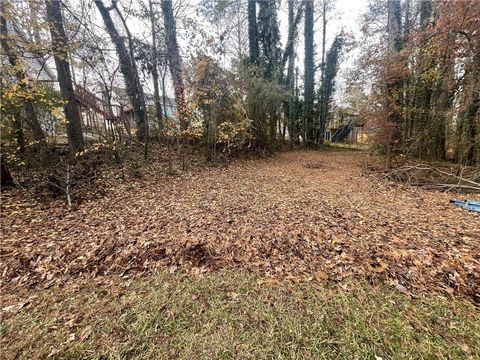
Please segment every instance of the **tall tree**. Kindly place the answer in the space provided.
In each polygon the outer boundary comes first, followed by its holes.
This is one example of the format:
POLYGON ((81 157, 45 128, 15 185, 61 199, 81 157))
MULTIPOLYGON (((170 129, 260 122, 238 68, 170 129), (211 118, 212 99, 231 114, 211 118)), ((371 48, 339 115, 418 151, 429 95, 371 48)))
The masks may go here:
MULTIPOLYGON (((8 12, 9 3, 2 1, 0 11, 0 35, 1 45, 10 64, 15 71, 15 75, 21 87, 23 87, 26 91, 28 86, 27 75, 19 57, 11 45, 11 39, 8 30, 6 17, 8 12)), ((33 138, 43 146, 45 143, 45 136, 38 119, 33 103, 30 99, 26 98, 23 100, 27 123, 32 130, 33 138)), ((17 140, 21 148, 25 148, 25 143, 22 126, 18 116, 15 116, 15 122, 14 126, 17 140)))
POLYGON ((270 81, 279 81, 280 75, 281 51, 279 47, 280 41, 280 33, 278 24, 276 4, 276 0, 264 0, 259 3, 260 7, 258 17, 258 37, 261 48, 261 64, 263 76, 266 79, 270 81))
POLYGON ((314 28, 313 30, 314 23, 314 17, 313 0, 307 0, 305 3, 305 10, 304 45, 305 49, 304 70, 304 107, 303 111, 304 125, 303 138, 304 136, 304 143, 309 146, 314 144, 313 104, 314 100, 314 28))
POLYGON ((328 114, 329 110, 328 108, 330 99, 327 97, 331 96, 325 93, 325 90, 330 86, 327 82, 326 75, 325 61, 326 51, 326 41, 327 19, 327 14, 330 9, 329 0, 322 0, 321 4, 322 6, 322 13, 321 17, 322 21, 322 39, 321 60, 320 67, 321 71, 321 75, 320 82, 321 86, 318 93, 319 97, 318 102, 319 107, 318 114, 318 118, 316 123, 315 132, 315 140, 316 144, 323 144, 324 140, 324 133, 328 114))
POLYGON ((429 130, 429 121, 430 105, 432 100, 433 86, 431 78, 428 74, 435 65, 437 61, 436 57, 432 56, 432 52, 427 50, 425 47, 428 42, 429 35, 426 31, 428 23, 432 14, 432 7, 431 0, 422 0, 419 4, 419 16, 420 28, 418 32, 418 45, 421 49, 415 59, 416 72, 415 81, 415 97, 413 105, 414 107, 411 120, 412 126, 412 131, 416 134, 418 134, 413 154, 421 156, 427 154, 429 146, 429 141, 425 135, 429 130))
POLYGON ((154 86, 154 101, 156 114, 156 118, 159 126, 161 130, 163 129, 162 118, 162 109, 160 100, 159 85, 158 63, 157 40, 157 27, 155 19, 156 19, 153 6, 153 1, 149 0, 149 13, 151 25, 152 39, 152 75, 154 86))
MULTIPOLYGON (((275 0, 264 0, 259 3, 260 6, 258 18, 258 34, 261 52, 260 65, 261 71, 264 79, 276 83, 280 83, 282 70, 281 67, 281 50, 279 46, 280 42, 280 34, 278 24, 276 2, 275 0)), ((270 139, 275 140, 277 132, 278 112, 278 108, 271 108, 269 112, 269 129, 270 139)))
POLYGON ((478 37, 478 31, 476 37, 473 33, 463 32, 462 35, 467 38, 467 42, 470 50, 470 58, 467 67, 469 74, 469 93, 465 96, 466 108, 463 115, 465 124, 467 139, 467 149, 465 159, 465 163, 472 165, 480 163, 480 141, 479 137, 480 121, 480 41, 478 37))
POLYGON ((329 113, 334 87, 336 74, 337 75, 340 52, 344 42, 344 35, 341 33, 335 37, 334 41, 326 56, 326 60, 324 70, 323 80, 321 84, 320 95, 319 129, 317 135, 316 144, 323 144, 325 128, 329 113))
POLYGON ((65 113, 67 120, 67 133, 69 144, 73 152, 79 151, 84 146, 84 141, 82 129, 80 109, 76 100, 68 58, 68 41, 64 27, 60 0, 46 0, 47 15, 52 39, 52 44, 58 80, 62 97, 66 100, 65 113))
MULTIPOLYGON (((387 95, 387 108, 389 112, 388 117, 391 129, 388 142, 387 155, 387 166, 390 166, 391 159, 391 155, 399 150, 400 139, 401 135, 400 129, 401 115, 399 109, 401 108, 399 100, 400 98, 400 88, 401 82, 398 76, 395 76, 387 80, 387 95)), ((398 52, 400 52, 402 44, 401 19, 401 5, 399 0, 387 0, 387 15, 388 23, 387 27, 388 43, 387 42, 390 66, 394 66, 398 52)))
POLYGON ((326 36, 327 14, 327 0, 322 0, 322 43, 321 64, 321 83, 323 83, 325 79, 325 64, 326 42, 326 36))
POLYGON ((388 35, 388 45, 390 54, 394 54, 398 53, 401 49, 402 42, 401 31, 401 4, 399 0, 387 0, 388 22, 388 29, 387 27, 388 35))
POLYGON ((120 35, 114 23, 110 14, 112 7, 106 8, 102 0, 95 0, 95 3, 102 17, 107 30, 115 46, 120 65, 120 69, 124 78, 127 93, 134 110, 137 126, 137 138, 141 140, 145 140, 147 133, 147 119, 146 108, 143 94, 143 90, 140 83, 138 73, 130 52, 126 48, 124 41, 120 35))
MULTIPOLYGON (((364 113, 378 126, 377 144, 383 145, 388 154, 401 151, 408 155, 431 159, 449 159, 464 163, 474 164, 479 162, 480 146, 479 128, 480 124, 480 50, 478 14, 480 10, 480 3, 475 0, 464 0, 462 6, 447 0, 405 0, 403 10, 399 1, 371 1, 370 9, 365 18, 366 36, 375 35, 378 40, 367 46, 363 63, 367 67, 368 81, 373 81, 372 91, 364 113)), ((387 155, 387 167, 391 158, 387 155)))
POLYGON ((295 142, 298 137, 295 122, 296 113, 294 104, 296 103, 295 94, 295 56, 296 58, 295 46, 298 33, 298 26, 303 14, 303 2, 297 9, 296 15, 294 7, 295 1, 293 0, 288 0, 288 37, 284 52, 283 53, 281 66, 282 74, 285 66, 285 62, 287 62, 287 71, 284 83, 287 89, 288 89, 289 97, 284 103, 284 111, 288 121, 287 125, 289 130, 290 139, 295 142))
POLYGON ((248 0, 248 26, 249 48, 249 59, 251 64, 258 65, 259 59, 259 49, 258 36, 257 19, 256 0, 248 0))
POLYGON ((184 84, 182 74, 182 64, 176 32, 176 23, 172 7, 172 0, 161 0, 161 5, 165 28, 165 36, 167 52, 167 57, 174 88, 175 98, 179 115, 180 126, 185 130, 188 126, 186 107, 184 84))
POLYGON ((118 6, 118 0, 112 0, 112 5, 120 19, 127 36, 129 53, 133 69, 133 73, 137 87, 139 91, 140 103, 142 104, 145 117, 144 129, 141 131, 145 133, 143 137, 145 141, 144 154, 145 158, 149 157, 148 156, 148 132, 149 128, 148 123, 148 118, 145 101, 145 97, 142 86, 140 81, 139 74, 134 54, 134 48, 133 37, 130 31, 126 20, 118 6))
MULTIPOLYGON (((303 3, 300 3, 295 11, 295 6, 296 0, 288 0, 288 29, 287 40, 284 51, 283 51, 281 60, 280 67, 283 73, 285 66, 291 59, 295 58, 295 46, 297 41, 298 33, 298 27, 303 15, 303 3)), ((288 66, 287 71, 288 73, 288 66)))

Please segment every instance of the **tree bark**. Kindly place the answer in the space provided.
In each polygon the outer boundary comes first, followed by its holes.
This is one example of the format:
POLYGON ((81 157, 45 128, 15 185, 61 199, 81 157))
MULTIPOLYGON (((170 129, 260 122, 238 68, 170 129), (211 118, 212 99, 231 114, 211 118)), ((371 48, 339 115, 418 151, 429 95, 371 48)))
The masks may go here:
POLYGON ((137 72, 130 54, 127 50, 124 42, 114 24, 110 14, 110 8, 106 8, 102 0, 95 0, 95 3, 102 17, 107 30, 115 46, 120 65, 120 69, 123 75, 127 93, 135 114, 137 126, 137 137, 140 141, 145 139, 147 130, 146 109, 143 93, 137 72))
POLYGON ((0 181, 2 188, 13 184, 13 178, 8 168, 4 162, 2 158, 0 166, 1 168, 1 174, 0 172, 1 179, 0 181))
POLYGON ((401 5, 399 0, 387 0, 388 20, 388 39, 389 53, 394 54, 398 53, 401 49, 402 40, 401 37, 401 5))
MULTIPOLYGON (((117 0, 112 0, 112 5, 117 13, 122 23, 127 35, 128 43, 128 48, 133 71, 134 80, 135 80, 138 91, 137 97, 139 97, 142 108, 142 110, 145 115, 143 125, 143 129, 139 130, 144 134, 140 134, 144 141, 144 158, 147 159, 148 157, 149 131, 148 119, 148 115, 145 102, 145 97, 142 85, 141 85, 137 67, 135 62, 133 38, 130 31, 126 21, 122 13, 117 5, 117 0)), ((113 132, 113 126, 112 128, 112 134, 113 132)))
POLYGON ((276 0, 264 0, 259 2, 260 6, 258 20, 258 38, 261 45, 261 58, 265 60, 261 63, 262 73, 264 78, 269 81, 281 82, 281 74, 283 70, 281 67, 281 56, 279 46, 280 36, 277 18, 276 0))
POLYGON ((84 144, 84 140, 82 130, 81 119, 79 107, 75 97, 70 69, 68 59, 68 51, 67 53, 68 42, 64 27, 61 9, 61 4, 59 0, 47 0, 46 3, 48 19, 52 40, 52 44, 54 52, 54 56, 58 79, 62 96, 67 102, 65 106, 65 113, 67 120, 67 134, 70 147, 74 153, 82 149, 84 144))
MULTIPOLYGON (((396 80, 390 80, 387 84, 387 90, 386 99, 387 103, 388 119, 392 129, 390 134, 388 134, 387 155, 387 167, 391 167, 392 156, 399 151, 398 145, 399 145, 401 138, 401 117, 398 110, 400 108, 399 103, 399 89, 402 81, 396 80)), ((394 57, 400 52, 402 44, 401 33, 401 10, 400 1, 396 0, 387 0, 387 6, 388 24, 387 28, 388 38, 388 52, 391 59, 394 60, 394 57)))
MULTIPOLYGON (((303 12, 303 3, 301 3, 297 10, 297 12, 295 15, 294 8, 295 0, 288 0, 288 33, 287 42, 282 57, 280 67, 282 70, 282 75, 286 64, 295 56, 295 44, 297 39, 298 31, 298 26, 302 18, 303 12)), ((288 79, 288 73, 287 76, 288 79)))
MULTIPOLYGON (((295 45, 298 33, 298 25, 303 13, 303 2, 299 7, 295 15, 294 8, 295 0, 289 0, 288 3, 288 29, 289 27, 287 44, 283 53, 281 68, 283 73, 285 62, 288 61, 287 66, 287 74, 284 82, 289 94, 288 100, 284 102, 284 106, 285 122, 287 126, 290 138, 292 142, 296 139, 294 103, 295 103, 295 76, 294 72, 296 52, 295 51, 295 45)), ((285 138, 285 131, 283 134, 283 138, 285 138)))
MULTIPOLYGON (((292 49, 291 53, 288 58, 288 62, 286 80, 286 84, 289 94, 289 98, 284 104, 285 121, 286 121, 289 133, 290 141, 293 142, 295 135, 293 116, 294 88, 294 68, 295 50, 292 42, 292 49)), ((289 34, 292 32, 294 24, 294 0, 288 0, 288 12, 289 34)), ((301 12, 299 8, 299 13, 301 12)), ((285 135, 282 136, 285 138, 285 135)))
POLYGON ((248 27, 249 45, 249 49, 250 63, 254 65, 259 65, 259 54, 258 33, 256 13, 256 0, 248 0, 248 27))
POLYGON ((159 128, 161 133, 163 133, 162 112, 162 108, 160 100, 159 87, 159 80, 158 67, 157 60, 158 62, 157 51, 157 45, 155 21, 153 9, 153 5, 152 0, 149 0, 149 8, 151 24, 152 38, 152 50, 153 54, 152 65, 152 75, 154 86, 154 100, 156 115, 156 120, 157 118, 159 128))
POLYGON ((307 0, 305 4, 305 26, 304 30, 305 46, 304 81, 304 123, 306 128, 304 131, 306 138, 304 138, 304 143, 308 146, 312 146, 314 143, 313 109, 314 93, 314 71, 313 24, 314 22, 313 17, 313 1, 307 0))
POLYGON ((167 51, 167 56, 174 88, 175 99, 181 128, 185 130, 188 126, 184 86, 182 75, 182 60, 179 52, 179 48, 176 35, 176 25, 171 0, 161 0, 161 5, 165 27, 165 36, 167 51))
POLYGON ((322 145, 324 142, 324 133, 326 125, 327 118, 329 110, 328 107, 328 100, 329 95, 324 93, 327 86, 325 83, 326 81, 325 57, 326 49, 326 31, 327 17, 326 19, 327 11, 327 0, 322 0, 322 40, 321 75, 321 87, 322 91, 320 93, 319 106, 320 104, 319 115, 318 127, 316 130, 316 144, 322 145))

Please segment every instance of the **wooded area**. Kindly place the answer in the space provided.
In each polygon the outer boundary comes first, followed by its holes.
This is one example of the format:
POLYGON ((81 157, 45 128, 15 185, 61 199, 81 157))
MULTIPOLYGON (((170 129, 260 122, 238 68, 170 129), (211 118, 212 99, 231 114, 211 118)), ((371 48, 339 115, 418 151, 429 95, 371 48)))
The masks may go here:
POLYGON ((480 0, 360 0, 353 5, 343 0, 5 0, 0 4, 1 76, 0 80, 2 236, 0 277, 3 302, 1 330, 7 358, 287 358, 474 358, 480 347, 480 217, 480 0), (385 323, 364 311, 385 311, 385 323), (320 326, 312 311, 333 320, 320 326), (328 303, 329 293, 336 299, 322 311, 317 301, 328 303), (278 323, 277 301, 287 316, 278 323), (248 302, 248 293, 258 293, 259 301, 248 302), (214 344, 207 350, 202 344, 207 337, 214 344), (432 336, 438 326, 446 335, 432 336), (203 333, 195 322, 207 324, 203 333), (157 340, 166 346, 155 349, 157 340), (337 307, 346 309, 337 317, 337 307))
POLYGON ((324 143, 326 126, 342 106, 332 105, 336 77, 341 60, 354 46, 361 50, 361 58, 351 68, 348 90, 360 92, 362 100, 344 105, 345 110, 355 114, 355 125, 367 126, 371 144, 390 158, 400 154, 430 160, 448 160, 467 165, 479 164, 479 86, 478 1, 462 1, 460 7, 451 1, 373 1, 363 15, 363 42, 355 44, 351 35, 340 30, 327 47, 328 22, 335 4, 326 0, 314 5, 311 1, 287 1, 284 5, 273 1, 200 1, 198 16, 180 19, 185 38, 179 43, 175 14, 186 10, 187 2, 179 2, 174 10, 171 1, 143 2, 134 7, 114 1, 72 2, 32 1, 2 3, 2 48, 6 57, 2 64, 2 148, 4 168, 15 168, 21 163, 39 161, 44 164, 54 161, 45 151, 39 152, 39 143, 54 150, 66 135, 73 158, 101 145, 120 155, 120 149, 140 140, 147 158, 149 138, 160 144, 178 143, 185 147, 195 143, 206 147, 211 153, 227 155, 238 150, 273 150, 281 143, 314 148, 324 143), (89 95, 99 97, 100 110, 78 99, 80 85, 89 95), (174 110, 169 114, 163 110, 171 81, 175 101, 174 110), (145 24, 145 35, 139 39, 130 29, 135 20, 145 24), (278 10, 287 12, 287 28, 281 40, 278 10), (212 21, 212 35, 196 33, 203 21, 212 21), (118 97, 119 110, 113 109, 112 97, 118 97), (45 79, 44 71, 52 78, 45 79))

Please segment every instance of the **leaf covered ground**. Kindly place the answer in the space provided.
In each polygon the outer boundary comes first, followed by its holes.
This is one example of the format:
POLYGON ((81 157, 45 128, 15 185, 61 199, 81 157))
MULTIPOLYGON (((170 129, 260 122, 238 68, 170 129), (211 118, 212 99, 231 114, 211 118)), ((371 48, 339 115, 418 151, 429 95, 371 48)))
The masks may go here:
POLYGON ((30 289, 71 284, 78 278, 106 281, 110 276, 127 278, 162 272, 186 271, 197 274, 225 268, 246 270, 255 274, 268 283, 284 279, 312 281, 316 283, 335 283, 354 278, 370 281, 383 280, 399 292, 413 296, 432 291, 469 297, 476 302, 480 301, 480 216, 449 204, 450 194, 425 190, 391 182, 367 170, 365 153, 348 151, 301 151, 284 153, 269 159, 235 161, 226 168, 212 168, 184 173, 176 177, 166 177, 151 170, 140 179, 114 183, 105 197, 84 203, 76 211, 68 212, 64 206, 40 204, 22 199, 16 192, 2 194, 1 294, 8 305, 30 289))

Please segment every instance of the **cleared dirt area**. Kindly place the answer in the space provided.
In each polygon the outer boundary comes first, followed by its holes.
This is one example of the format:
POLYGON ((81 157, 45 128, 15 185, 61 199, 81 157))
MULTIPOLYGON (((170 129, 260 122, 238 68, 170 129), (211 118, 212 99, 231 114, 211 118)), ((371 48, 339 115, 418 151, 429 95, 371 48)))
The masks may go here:
POLYGON ((226 168, 208 169, 171 178, 151 173, 139 180, 122 183, 109 190, 106 197, 81 205, 76 211, 70 212, 61 207, 26 203, 9 193, 3 194, 1 268, 2 294, 8 298, 32 288, 72 283, 77 277, 103 279, 107 276, 130 277, 164 271, 208 272, 221 268, 236 268, 253 272, 269 282, 277 279, 310 280, 320 283, 334 282, 353 277, 374 281, 382 279, 402 293, 415 295, 427 291, 438 291, 466 296, 480 302, 480 216, 450 205, 451 194, 424 190, 387 181, 378 174, 367 170, 365 153, 342 151, 315 152, 301 151, 280 154, 271 159, 236 161, 226 168))

